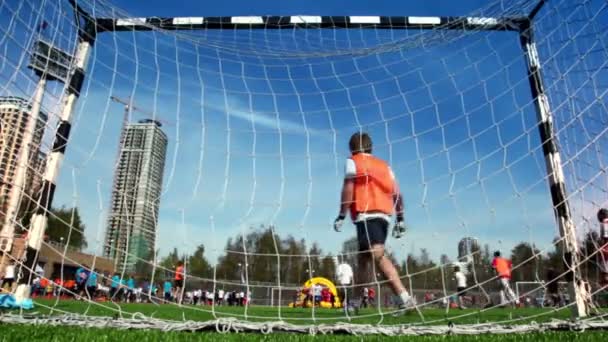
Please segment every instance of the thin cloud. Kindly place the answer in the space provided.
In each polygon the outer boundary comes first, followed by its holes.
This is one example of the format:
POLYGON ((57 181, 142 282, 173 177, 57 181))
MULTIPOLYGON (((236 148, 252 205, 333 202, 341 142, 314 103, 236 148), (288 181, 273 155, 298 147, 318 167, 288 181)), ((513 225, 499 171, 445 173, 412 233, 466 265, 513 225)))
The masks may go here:
POLYGON ((257 128, 267 129, 279 131, 286 133, 295 133, 303 135, 318 135, 322 133, 321 131, 304 125, 298 122, 285 118, 285 115, 282 116, 279 109, 278 115, 275 116, 248 109, 250 108, 240 100, 233 97, 228 97, 228 108, 223 104, 224 98, 215 97, 207 100, 205 104, 208 108, 225 113, 231 117, 253 124, 257 128))

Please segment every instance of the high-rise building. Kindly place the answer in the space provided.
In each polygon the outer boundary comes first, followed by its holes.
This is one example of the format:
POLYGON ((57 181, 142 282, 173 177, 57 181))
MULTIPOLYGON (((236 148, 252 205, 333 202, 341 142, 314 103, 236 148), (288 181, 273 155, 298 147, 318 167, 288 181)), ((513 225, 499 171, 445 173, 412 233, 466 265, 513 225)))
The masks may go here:
POLYGON ((24 187, 25 191, 21 194, 22 190, 14 187, 14 183, 19 161, 19 157, 22 152, 24 132, 31 117, 31 103, 24 98, 8 96, 10 97, 0 97, 0 222, 3 228, 7 223, 5 216, 12 196, 20 196, 22 210, 26 205, 24 199, 32 198, 38 190, 41 183, 44 160, 44 155, 39 151, 47 119, 47 115, 41 111, 36 123, 28 160, 28 170, 26 175, 24 187))
POLYGON ((166 134, 162 131, 160 122, 152 120, 141 120, 137 123, 127 124, 124 129, 120 144, 120 153, 117 167, 115 171, 110 210, 105 240, 104 256, 113 259, 117 270, 123 270, 127 272, 135 272, 138 260, 150 262, 155 247, 155 239, 167 145, 168 141, 166 134))
POLYGON ((458 260, 464 262, 471 263, 479 260, 480 255, 479 254, 480 250, 479 243, 477 239, 472 237, 464 237, 459 241, 458 246, 458 260))

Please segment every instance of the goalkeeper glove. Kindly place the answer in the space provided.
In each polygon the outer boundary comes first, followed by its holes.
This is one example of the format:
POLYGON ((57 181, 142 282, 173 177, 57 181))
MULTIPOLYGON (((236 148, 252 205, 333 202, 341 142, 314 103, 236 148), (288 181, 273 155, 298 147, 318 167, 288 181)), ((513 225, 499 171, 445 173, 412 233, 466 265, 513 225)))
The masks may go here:
POLYGON ((334 230, 337 232, 341 232, 341 229, 344 222, 345 216, 345 215, 341 213, 335 220, 334 223, 334 230))
POLYGON ((407 229, 404 219, 402 214, 398 214, 396 222, 393 228, 392 234, 394 238, 398 239, 402 237, 405 233, 407 229))

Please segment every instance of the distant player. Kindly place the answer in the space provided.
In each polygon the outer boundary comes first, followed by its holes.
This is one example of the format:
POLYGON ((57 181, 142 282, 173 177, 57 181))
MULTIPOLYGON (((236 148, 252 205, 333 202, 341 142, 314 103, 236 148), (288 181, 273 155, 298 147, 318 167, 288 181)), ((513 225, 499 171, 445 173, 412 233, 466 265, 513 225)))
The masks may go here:
POLYGON ((494 257, 492 261, 492 265, 499 279, 501 305, 508 303, 515 303, 515 305, 519 305, 519 300, 513 291, 510 286, 511 273, 512 269, 512 261, 502 257, 499 251, 494 252, 494 257))
POLYGON ((404 221, 403 202, 393 172, 386 162, 372 155, 372 140, 368 134, 361 132, 352 135, 349 142, 351 157, 346 160, 345 177, 342 189, 340 211, 334 223, 334 229, 340 232, 346 216, 350 212, 351 219, 356 227, 360 253, 358 255, 357 283, 366 286, 370 283, 371 276, 370 263, 374 262, 387 279, 393 291, 399 298, 399 306, 401 313, 406 309, 414 307, 415 303, 403 285, 396 269, 389 258, 385 257, 385 244, 392 215, 396 212, 396 221, 393 231, 393 237, 398 238, 404 235, 406 228, 404 221))
POLYGON ((184 274, 185 276, 184 266, 183 262, 179 261, 176 268, 174 282, 176 302, 181 305, 182 300, 184 284, 184 274))
POLYGON ((167 279, 164 283, 163 286, 163 297, 166 303, 167 303, 171 302, 172 298, 172 285, 170 281, 170 280, 167 279))
POLYGON ((76 285, 77 287, 76 292, 77 298, 79 301, 84 294, 86 289, 86 283, 88 276, 87 266, 83 265, 76 270, 75 275, 76 285))
POLYGON ((465 275, 461 270, 459 266, 455 266, 454 269, 454 276, 456 281, 457 287, 457 304, 459 309, 465 309, 464 302, 464 297, 466 294, 467 284, 467 280, 465 275))
POLYGON ((608 209, 603 208, 598 211, 597 216, 598 220, 600 224, 600 251, 598 255, 599 262, 598 263, 599 269, 601 273, 600 279, 600 283, 602 287, 608 287, 608 209))
POLYGON ((97 278, 98 278, 97 270, 92 270, 89 275, 86 281, 86 288, 87 296, 91 299, 95 299, 97 294, 97 288, 98 282, 97 278))
POLYGON ((546 289, 545 300, 550 302, 552 306, 557 307, 562 305, 561 297, 559 293, 559 284, 560 274, 553 268, 551 267, 547 269, 546 276, 546 289))
POLYGON ((353 275, 353 271, 351 266, 344 261, 338 265, 336 272, 339 286, 341 290, 342 305, 348 318, 349 311, 354 311, 354 309, 350 302, 351 298, 350 289, 351 284, 352 286, 353 275))
POLYGON ((362 291, 362 295, 361 308, 367 308, 369 304, 369 289, 366 285, 366 287, 364 287, 362 291))
POLYGON ((134 301, 135 289, 135 281, 132 275, 130 275, 128 281, 127 279, 126 288, 126 301, 128 302, 132 302, 134 301))
POLYGON ((120 300, 120 285, 121 281, 120 276, 117 272, 112 276, 111 280, 110 295, 110 300, 116 300, 114 299, 120 300))

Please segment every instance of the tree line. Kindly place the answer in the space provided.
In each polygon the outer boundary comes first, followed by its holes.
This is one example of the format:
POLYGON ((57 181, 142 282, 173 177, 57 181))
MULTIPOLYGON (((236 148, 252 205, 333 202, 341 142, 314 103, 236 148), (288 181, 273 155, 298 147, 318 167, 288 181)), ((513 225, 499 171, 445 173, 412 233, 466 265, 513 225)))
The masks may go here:
MULTIPOLYGON (((215 269, 207 258, 205 246, 201 244, 191 253, 186 255, 175 249, 160 260, 161 269, 173 270, 178 261, 184 261, 187 266, 188 274, 198 278, 217 279, 222 281, 271 283, 278 284, 301 284, 312 277, 321 276, 335 280, 335 263, 337 257, 356 268, 357 238, 353 237, 344 241, 339 255, 323 252, 316 242, 309 244, 303 239, 297 239, 290 235, 280 237, 275 226, 262 225, 243 236, 241 233, 229 238, 225 245, 223 254, 218 258, 215 269)), ((391 253, 387 255, 397 267, 404 280, 414 288, 425 289, 443 289, 444 282, 449 288, 453 287, 453 275, 452 260, 444 253, 436 259, 424 247, 416 253, 408 253, 404 260, 397 260, 391 253)), ((503 251, 503 256, 510 258, 516 268, 513 273, 513 281, 538 281, 547 280, 547 272, 563 274, 565 270, 562 246, 556 237, 554 248, 544 254, 528 242, 520 242, 509 251, 503 251)), ((46 233, 48 241, 66 244, 80 251, 88 246, 84 233, 85 228, 77 208, 52 208, 46 233)), ((580 266, 584 277, 593 283, 598 281, 599 271, 596 257, 590 257, 601 243, 597 231, 586 232, 580 247, 582 259, 588 259, 580 266)), ((473 264, 470 270, 470 284, 476 281, 481 283, 494 277, 491 262, 494 250, 487 244, 481 246, 473 246, 473 264)), ((136 264, 136 273, 142 276, 149 275, 153 270, 154 250, 136 264)), ((171 277, 171 272, 163 272, 162 277, 171 277)))

